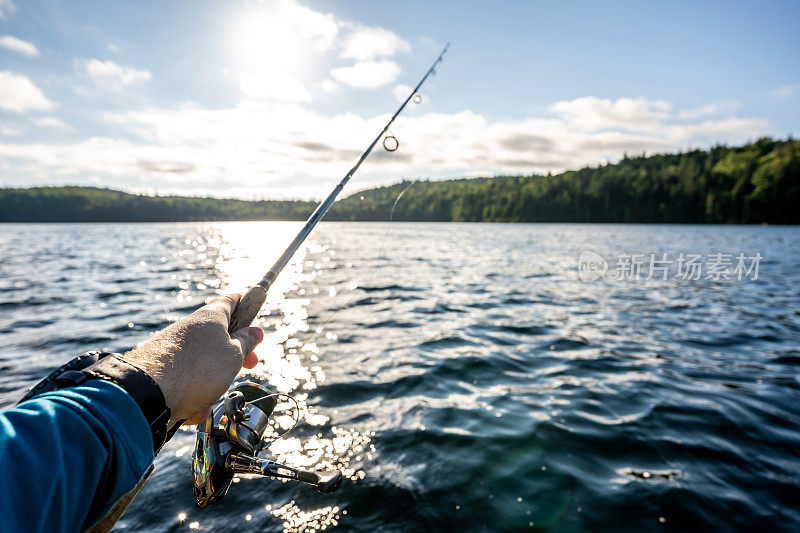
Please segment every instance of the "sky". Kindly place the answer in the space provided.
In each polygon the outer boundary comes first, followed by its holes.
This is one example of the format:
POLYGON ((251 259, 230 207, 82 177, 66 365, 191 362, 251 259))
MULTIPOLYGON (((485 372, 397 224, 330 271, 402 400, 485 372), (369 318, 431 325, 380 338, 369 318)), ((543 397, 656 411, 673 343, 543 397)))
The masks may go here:
POLYGON ((321 198, 346 173, 448 41, 453 44, 436 73, 421 90, 422 103, 411 104, 390 130, 400 143, 397 152, 375 151, 352 181, 351 190, 411 179, 543 174, 616 161, 628 154, 671 152, 720 144, 736 145, 763 136, 783 138, 800 134, 800 41, 796 33, 800 2, 743 2, 731 1, 683 2, 392 1, 313 0, 80 2, 0 0, 0 186, 93 185, 135 192, 253 198, 321 198))

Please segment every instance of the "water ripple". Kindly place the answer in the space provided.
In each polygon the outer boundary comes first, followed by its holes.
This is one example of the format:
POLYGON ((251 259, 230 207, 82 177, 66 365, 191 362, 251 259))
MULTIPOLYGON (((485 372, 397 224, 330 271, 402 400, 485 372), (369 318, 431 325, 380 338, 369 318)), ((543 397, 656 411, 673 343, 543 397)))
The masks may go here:
MULTIPOLYGON (((800 230, 792 228, 608 225, 394 224, 381 259, 377 257, 386 224, 323 224, 276 283, 257 322, 268 334, 259 351, 259 365, 247 375, 299 399, 301 424, 288 438, 275 441, 269 449, 278 459, 298 466, 343 468, 348 479, 338 493, 324 496, 297 484, 241 477, 220 504, 201 511, 194 506, 188 464, 194 431, 181 431, 157 458, 157 470, 119 524, 132 531, 217 530, 271 530, 506 531, 542 528, 556 531, 739 530, 800 530, 800 292, 800 230), (758 282, 724 284, 707 280, 583 283, 577 278, 576 259, 586 248, 602 254, 758 251, 766 258, 758 282)), ((200 224, 2 225, 0 274, 0 402, 7 407, 45 373, 73 355, 91 349, 126 350, 217 293, 238 290, 258 279, 299 226, 294 222, 200 224)), ((292 403, 279 405, 275 432, 291 424, 292 403)))

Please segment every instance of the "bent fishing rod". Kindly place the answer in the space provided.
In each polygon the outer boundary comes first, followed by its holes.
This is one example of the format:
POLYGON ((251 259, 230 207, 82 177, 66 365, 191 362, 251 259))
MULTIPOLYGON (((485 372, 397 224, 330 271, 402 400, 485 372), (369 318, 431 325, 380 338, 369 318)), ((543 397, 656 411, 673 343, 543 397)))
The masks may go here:
MULTIPOLYGON (((264 447, 263 437, 268 425, 268 419, 277 404, 277 397, 286 395, 273 393, 261 385, 247 381, 238 384, 218 402, 209 418, 198 426, 197 439, 192 459, 192 471, 195 496, 199 506, 203 507, 220 500, 226 493, 235 474, 253 474, 295 480, 314 485, 321 492, 332 492, 338 489, 342 480, 342 471, 310 472, 280 464, 256 456, 264 447)), ((232 333, 251 324, 259 313, 266 299, 267 292, 275 280, 334 202, 336 198, 383 137, 385 149, 391 152, 397 150, 399 144, 393 135, 386 136, 391 125, 411 101, 421 103, 420 89, 430 76, 434 74, 449 47, 448 42, 432 65, 353 166, 325 199, 315 209, 291 243, 258 283, 246 292, 232 313, 228 332, 232 333)), ((152 465, 134 489, 122 497, 102 520, 92 528, 91 532, 106 532, 111 529, 131 502, 153 470, 152 465)), ((186 420, 180 420, 170 431, 170 437, 186 420)))

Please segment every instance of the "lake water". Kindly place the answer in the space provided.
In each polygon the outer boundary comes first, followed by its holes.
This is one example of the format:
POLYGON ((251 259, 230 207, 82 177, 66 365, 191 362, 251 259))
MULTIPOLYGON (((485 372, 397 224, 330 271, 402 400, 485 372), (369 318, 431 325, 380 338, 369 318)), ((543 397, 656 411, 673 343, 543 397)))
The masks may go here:
MULTIPOLYGON (((511 531, 546 528, 553 531, 800 530, 800 227, 773 227, 519 224, 323 223, 275 285, 258 323, 268 334, 259 351, 261 362, 249 375, 299 399, 302 419, 296 430, 269 448, 278 460, 302 467, 337 465, 348 476, 339 492, 324 496, 308 486, 265 479, 240 479, 218 506, 196 509, 189 470, 194 431, 180 431, 156 459, 156 471, 117 526, 124 531, 257 530, 511 531), (610 262, 605 277, 589 282, 579 279, 579 256, 587 250, 610 262), (661 271, 642 264, 638 281, 624 254, 674 261, 661 271), (701 256, 700 280, 677 271, 679 254, 701 256), (758 262, 758 273, 736 270, 738 254, 758 262)), ((7 408, 47 372, 73 356, 92 349, 126 350, 217 293, 239 290, 257 281, 298 227, 297 223, 251 223, 0 225, 0 405, 7 408)))

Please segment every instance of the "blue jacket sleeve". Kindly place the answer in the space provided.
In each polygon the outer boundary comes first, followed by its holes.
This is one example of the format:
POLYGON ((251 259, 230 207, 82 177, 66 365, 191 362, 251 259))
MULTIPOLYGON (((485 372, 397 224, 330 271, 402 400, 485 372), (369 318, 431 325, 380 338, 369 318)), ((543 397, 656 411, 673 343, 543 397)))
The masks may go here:
POLYGON ((154 460, 151 432, 145 418, 138 405, 122 388, 109 382, 94 380, 83 385, 40 395, 0 414, 0 464, 4 485, 0 499, 1 530, 12 532, 71 532, 90 527, 106 513, 120 497, 135 487, 154 460))

